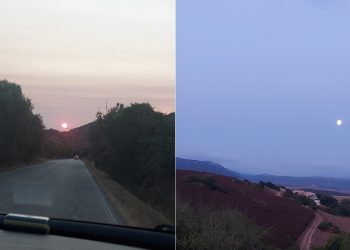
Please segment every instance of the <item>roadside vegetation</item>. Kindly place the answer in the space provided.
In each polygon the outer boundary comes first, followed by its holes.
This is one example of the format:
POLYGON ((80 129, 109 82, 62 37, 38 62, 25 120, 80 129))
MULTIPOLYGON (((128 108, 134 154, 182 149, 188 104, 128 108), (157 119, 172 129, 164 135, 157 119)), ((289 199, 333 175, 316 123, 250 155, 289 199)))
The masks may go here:
POLYGON ((89 156, 99 168, 140 198, 145 201, 165 216, 171 221, 175 222, 175 195, 175 114, 167 115, 156 111, 147 103, 135 103, 128 106, 118 104, 109 110, 107 114, 97 113, 97 119, 91 126, 90 133, 91 147, 89 151, 89 156))
POLYGON ((29 99, 23 95, 21 87, 14 83, 2 79, 0 82, 0 166, 7 166, 18 163, 29 162, 39 155, 44 136, 44 127, 41 116, 37 114, 33 114, 33 105, 29 99))
POLYGON ((253 221, 249 219, 242 213, 235 209, 218 209, 207 206, 191 207, 190 203, 182 200, 178 198, 176 203, 177 207, 177 249, 181 250, 190 249, 196 250, 203 249, 223 249, 252 250, 269 249, 264 240, 264 238, 268 232, 256 225, 253 221))

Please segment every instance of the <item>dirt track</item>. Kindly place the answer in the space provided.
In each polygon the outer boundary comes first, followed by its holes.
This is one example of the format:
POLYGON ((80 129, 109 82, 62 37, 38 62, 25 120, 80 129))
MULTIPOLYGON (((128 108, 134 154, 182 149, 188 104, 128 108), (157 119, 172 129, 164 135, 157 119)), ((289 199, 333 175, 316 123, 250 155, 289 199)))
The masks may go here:
POLYGON ((310 250, 311 248, 311 243, 312 237, 319 224, 321 223, 322 219, 322 218, 316 211, 315 216, 315 217, 311 224, 309 225, 303 233, 300 240, 300 250, 310 250))

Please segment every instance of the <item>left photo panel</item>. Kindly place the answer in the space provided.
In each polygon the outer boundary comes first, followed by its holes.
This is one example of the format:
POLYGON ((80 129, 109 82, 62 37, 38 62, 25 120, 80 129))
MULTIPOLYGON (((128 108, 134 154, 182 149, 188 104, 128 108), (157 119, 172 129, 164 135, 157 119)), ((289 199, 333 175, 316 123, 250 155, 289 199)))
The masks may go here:
POLYGON ((49 0, 0 0, 0 115, 0 249, 175 249, 175 0, 124 1, 66 0, 59 1, 49 0))

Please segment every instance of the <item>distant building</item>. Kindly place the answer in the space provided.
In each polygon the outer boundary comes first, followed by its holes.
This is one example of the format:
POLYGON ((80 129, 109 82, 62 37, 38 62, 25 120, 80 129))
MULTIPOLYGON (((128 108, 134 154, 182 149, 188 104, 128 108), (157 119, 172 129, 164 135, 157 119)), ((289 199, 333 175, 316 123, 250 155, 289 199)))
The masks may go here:
POLYGON ((293 193, 300 195, 306 196, 308 198, 312 199, 318 206, 320 205, 320 201, 315 193, 307 191, 301 190, 293 190, 293 193))

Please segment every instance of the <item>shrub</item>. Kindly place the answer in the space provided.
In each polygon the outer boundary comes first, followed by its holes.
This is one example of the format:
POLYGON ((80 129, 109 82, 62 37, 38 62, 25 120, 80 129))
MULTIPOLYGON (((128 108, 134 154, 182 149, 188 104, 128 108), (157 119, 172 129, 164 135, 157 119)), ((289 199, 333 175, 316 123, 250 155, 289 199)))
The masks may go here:
POLYGON ((216 209, 208 206, 195 208, 191 207, 190 203, 177 199, 177 249, 190 249, 194 250, 219 249, 255 250, 266 249, 264 242, 264 238, 267 232, 259 227, 252 221, 245 216, 245 215, 234 209, 216 209))
POLYGON ((334 237, 329 240, 328 241, 324 247, 317 248, 317 250, 346 250, 350 249, 350 234, 347 234, 343 233, 334 237))
POLYGON ((216 183, 214 177, 210 175, 204 175, 198 176, 194 175, 196 176, 189 176, 187 177, 187 181, 191 183, 197 183, 202 184, 208 187, 212 190, 219 191, 224 193, 227 192, 216 183))
POLYGON ((331 208, 335 208, 339 206, 338 201, 334 198, 331 196, 325 195, 321 195, 320 198, 320 203, 323 205, 331 208))
POLYGON ((332 227, 332 223, 327 221, 325 221, 321 222, 318 226, 319 230, 324 231, 322 232, 327 231, 332 227))
POLYGON ((319 230, 323 231, 324 232, 329 232, 337 234, 340 232, 339 228, 331 223, 332 222, 324 221, 322 222, 318 225, 319 230))
POLYGON ((350 201, 349 199, 345 199, 343 200, 339 203, 336 199, 331 196, 323 195, 318 194, 318 197, 320 197, 320 203, 325 206, 327 206, 326 212, 336 215, 349 217, 350 215, 350 201))
POLYGON ((289 189, 286 189, 285 193, 284 191, 284 196, 287 197, 291 198, 297 201, 301 204, 310 208, 314 210, 317 208, 317 204, 312 199, 307 197, 303 195, 300 195, 293 193, 293 191, 289 189))
POLYGON ((312 199, 307 197, 303 195, 296 195, 293 197, 298 200, 300 204, 310 207, 312 209, 316 209, 317 207, 317 205, 312 199))
POLYGON ((340 204, 340 211, 343 216, 350 216, 350 201, 349 199, 345 199, 341 201, 340 204))
POLYGON ((285 194, 284 192, 284 196, 289 197, 293 197, 294 195, 293 191, 289 189, 286 189, 285 194))
POLYGON ((259 181, 259 183, 257 185, 261 188, 265 187, 265 186, 271 189, 273 189, 279 191, 280 191, 280 187, 277 185, 276 185, 269 181, 267 182, 259 181))

